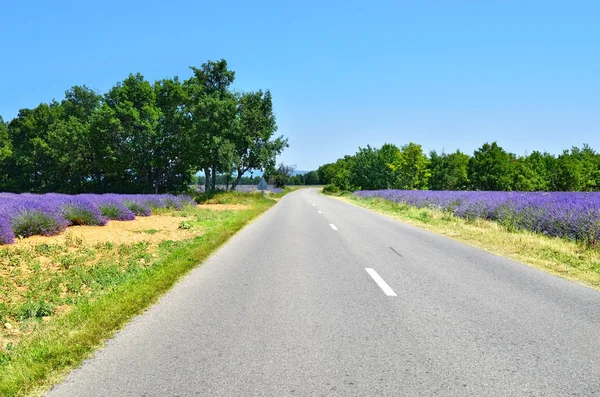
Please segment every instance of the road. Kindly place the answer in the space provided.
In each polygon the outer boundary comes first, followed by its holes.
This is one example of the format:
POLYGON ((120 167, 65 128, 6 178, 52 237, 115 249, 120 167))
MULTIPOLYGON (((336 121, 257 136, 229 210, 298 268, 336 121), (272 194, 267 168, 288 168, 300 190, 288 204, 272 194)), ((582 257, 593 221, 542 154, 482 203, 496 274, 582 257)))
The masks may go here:
POLYGON ((285 196, 278 204, 238 234, 154 305, 110 340, 106 346, 47 395, 51 396, 432 396, 543 396, 600 395, 600 294, 596 291, 480 250, 319 194, 315 189, 303 189, 285 196))

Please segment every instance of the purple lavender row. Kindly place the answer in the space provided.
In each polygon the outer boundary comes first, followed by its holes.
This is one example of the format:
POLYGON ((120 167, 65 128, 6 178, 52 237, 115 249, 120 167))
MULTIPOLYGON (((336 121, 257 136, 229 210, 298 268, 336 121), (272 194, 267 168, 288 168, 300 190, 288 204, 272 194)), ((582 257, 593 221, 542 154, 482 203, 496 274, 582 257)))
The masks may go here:
POLYGON ((600 239, 600 192, 497 192, 475 191, 428 191, 378 190, 376 191, 356 191, 354 195, 365 198, 379 197, 394 202, 403 203, 420 208, 432 208, 450 212, 456 216, 469 219, 479 218, 495 221, 510 228, 527 230, 551 236, 562 237, 595 245, 600 239))
POLYGON ((136 216, 150 216, 154 208, 170 208, 179 209, 188 204, 196 204, 189 196, 176 196, 169 194, 143 195, 96 194, 67 195, 52 193, 40 195, 34 194, 26 194, 0 193, 0 244, 10 244, 14 242, 15 236, 28 237, 34 235, 43 235, 47 236, 61 233, 66 227, 76 225, 90 225, 103 226, 110 220, 128 221, 136 219, 136 216))

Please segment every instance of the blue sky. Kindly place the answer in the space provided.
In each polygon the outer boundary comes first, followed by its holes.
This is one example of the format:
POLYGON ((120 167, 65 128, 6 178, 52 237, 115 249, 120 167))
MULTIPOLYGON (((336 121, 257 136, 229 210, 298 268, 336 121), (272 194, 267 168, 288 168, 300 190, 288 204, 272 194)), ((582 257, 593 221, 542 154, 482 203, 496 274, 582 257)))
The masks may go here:
POLYGON ((207 60, 225 59, 236 72, 236 90, 270 89, 273 95, 280 133, 288 137, 291 146, 280 159, 306 171, 347 154, 353 154, 359 146, 378 146, 388 141, 400 145, 413 141, 427 149, 471 152, 485 142, 495 140, 512 153, 522 154, 537 149, 557 153, 571 146, 586 143, 600 151, 600 2, 594 1, 372 1, 284 1, 258 2, 239 1, 217 2, 193 1, 53 1, 8 2, 2 5, 0 31, 0 114, 6 121, 16 115, 19 109, 62 98, 65 90, 74 85, 85 85, 103 92, 132 72, 141 72, 149 81, 175 75, 186 78, 191 74, 187 66, 198 66, 207 60))

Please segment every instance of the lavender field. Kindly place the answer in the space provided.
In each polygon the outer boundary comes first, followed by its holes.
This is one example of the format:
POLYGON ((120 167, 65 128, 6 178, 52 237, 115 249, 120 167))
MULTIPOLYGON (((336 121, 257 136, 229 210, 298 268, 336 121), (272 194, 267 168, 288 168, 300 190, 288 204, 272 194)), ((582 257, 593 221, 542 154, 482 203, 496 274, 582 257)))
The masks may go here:
POLYGON ((51 193, 42 195, 27 194, 0 193, 0 244, 12 244, 16 237, 28 237, 34 235, 42 235, 46 236, 58 234, 65 230, 68 226, 81 225, 90 225, 103 226, 110 220, 128 221, 136 219, 136 216, 150 216, 154 208, 173 208, 178 209, 187 204, 196 204, 189 196, 176 196, 168 194, 152 195, 91 194, 69 195, 51 193))
POLYGON ((563 237, 595 246, 600 239, 600 193, 572 192, 499 192, 467 191, 429 191, 407 190, 377 190, 373 191, 357 191, 353 195, 363 198, 379 197, 393 202, 402 203, 420 208, 428 208, 451 212, 455 216, 468 219, 480 218, 495 221, 511 229, 521 229, 556 237, 563 237))

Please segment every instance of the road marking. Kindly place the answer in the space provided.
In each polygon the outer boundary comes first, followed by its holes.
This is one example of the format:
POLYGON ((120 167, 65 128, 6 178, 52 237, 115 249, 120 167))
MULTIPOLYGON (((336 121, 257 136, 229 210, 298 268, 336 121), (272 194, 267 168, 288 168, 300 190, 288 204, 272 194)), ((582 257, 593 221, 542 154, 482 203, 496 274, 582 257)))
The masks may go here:
POLYGON ((311 205, 316 206, 314 203, 311 205))
POLYGON ((318 213, 321 214, 322 214, 322 211, 319 210, 318 213))
POLYGON ((396 294, 391 288, 378 274, 374 269, 370 268, 365 268, 365 269, 368 273, 378 285, 384 292, 387 296, 391 296, 393 297, 397 296, 396 294))
POLYGON ((336 226, 334 224, 330 224, 330 227, 334 230, 338 230, 336 226))

